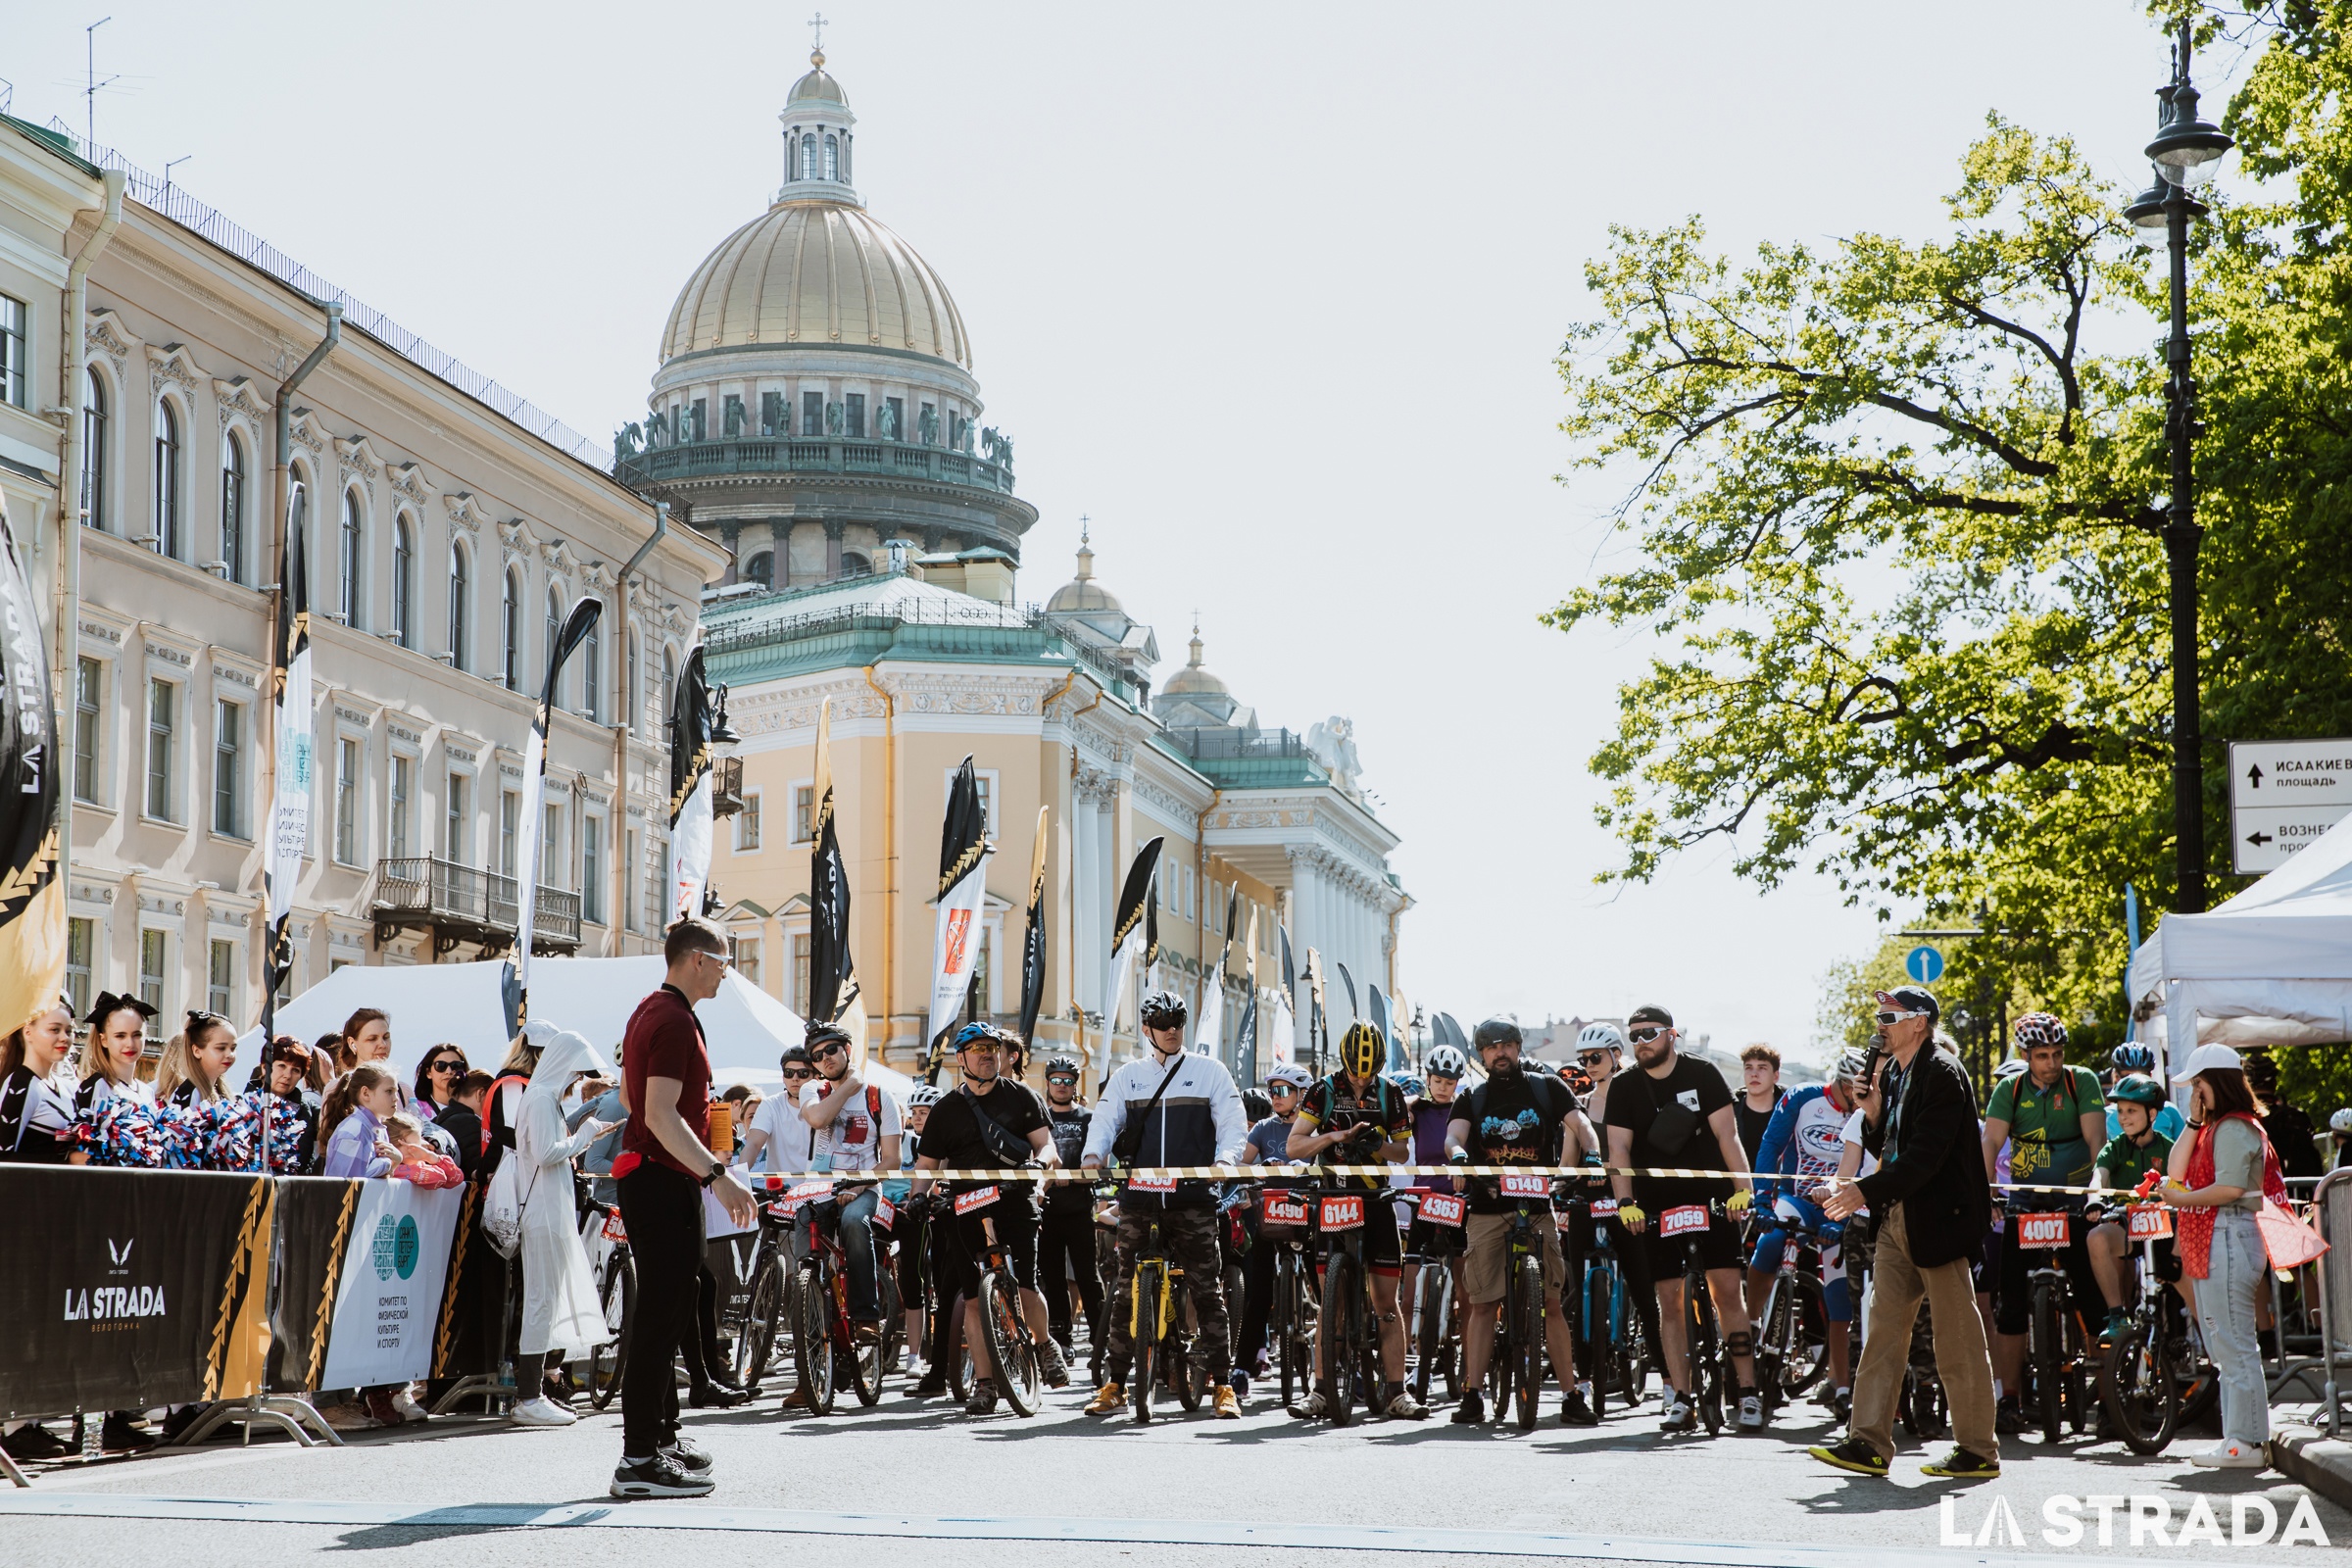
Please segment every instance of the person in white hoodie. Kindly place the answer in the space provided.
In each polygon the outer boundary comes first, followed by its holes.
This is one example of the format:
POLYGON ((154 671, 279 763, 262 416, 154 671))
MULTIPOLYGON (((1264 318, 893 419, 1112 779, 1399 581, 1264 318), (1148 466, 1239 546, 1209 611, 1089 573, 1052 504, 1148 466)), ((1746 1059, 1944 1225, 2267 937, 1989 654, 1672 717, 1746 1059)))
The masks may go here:
POLYGON ((517 1424, 564 1427, 577 1417, 544 1394, 542 1373, 584 1355, 606 1335, 606 1323, 578 1231, 571 1161, 612 1126, 591 1119, 567 1135, 563 1101, 578 1078, 611 1072, 594 1047, 581 1035, 534 1020, 524 1031, 541 1052, 523 1098, 515 1129, 518 1188, 522 1196, 521 1263, 523 1305, 514 1362, 517 1399, 511 1416, 517 1424))

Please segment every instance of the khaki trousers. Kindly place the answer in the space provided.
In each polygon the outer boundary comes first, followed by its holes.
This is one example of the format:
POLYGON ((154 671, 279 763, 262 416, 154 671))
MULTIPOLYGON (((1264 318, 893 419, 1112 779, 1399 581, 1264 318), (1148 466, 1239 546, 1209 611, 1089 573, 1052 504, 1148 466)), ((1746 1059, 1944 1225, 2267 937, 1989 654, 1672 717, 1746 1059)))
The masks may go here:
POLYGON ((1893 1428, 1909 1359, 1915 1321, 1923 1297, 1928 1303, 1936 1368, 1949 1405, 1953 1437, 1957 1446, 1984 1458, 1998 1458, 1991 1372, 1982 1323, 1977 1311, 1970 1263, 1964 1258, 1924 1270, 1912 1260, 1902 1207, 1899 1201, 1879 1221, 1871 1309, 1867 1318, 1864 1353, 1854 1386, 1850 1432, 1890 1461, 1896 1451, 1893 1428))

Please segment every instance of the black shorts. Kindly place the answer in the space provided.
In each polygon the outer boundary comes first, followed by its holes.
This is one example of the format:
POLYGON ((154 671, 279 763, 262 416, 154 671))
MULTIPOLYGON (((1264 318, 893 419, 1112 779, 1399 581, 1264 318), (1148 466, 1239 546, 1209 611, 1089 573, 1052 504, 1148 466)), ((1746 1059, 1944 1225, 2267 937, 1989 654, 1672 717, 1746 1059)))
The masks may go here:
POLYGON ((1403 1240, 1403 1256, 1413 1261, 1443 1259, 1462 1255, 1468 1247, 1464 1226, 1431 1224, 1416 1213, 1403 1240))
MULTIPOLYGON (((1666 1238, 1658 1234, 1659 1211, 1651 1210, 1643 1238, 1645 1253, 1653 1279, 1660 1282, 1679 1281, 1685 1270, 1688 1246, 1691 1239, 1689 1235, 1666 1238)), ((1738 1269, 1741 1263, 1739 1225, 1727 1215, 1715 1213, 1706 1232, 1697 1238, 1701 1264, 1708 1271, 1738 1269)))
MULTIPOLYGON (((1402 1256, 1399 1234, 1394 1218, 1393 1204, 1367 1193, 1365 1207, 1366 1221, 1361 1230, 1363 1256, 1368 1270, 1396 1275, 1401 1272, 1402 1256)), ((1318 1251, 1328 1253, 1334 1237, 1319 1237, 1318 1251)))
POLYGON ((956 1277, 942 1288, 942 1300, 954 1293, 976 1298, 979 1274, 978 1260, 987 1246, 983 1222, 991 1222, 1017 1285, 1034 1290, 1039 1288, 1038 1215, 1031 1202, 1001 1200, 994 1205, 956 1217, 955 1230, 957 1242, 952 1261, 956 1277))

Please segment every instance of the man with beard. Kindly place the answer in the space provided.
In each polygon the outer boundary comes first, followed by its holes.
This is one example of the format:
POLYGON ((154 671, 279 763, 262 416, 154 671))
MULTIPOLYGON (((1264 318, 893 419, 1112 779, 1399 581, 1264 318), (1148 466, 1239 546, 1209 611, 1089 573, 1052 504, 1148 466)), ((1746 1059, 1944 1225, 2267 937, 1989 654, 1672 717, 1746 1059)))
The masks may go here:
MULTIPOLYGON (((1521 1068, 1522 1034, 1515 1022, 1495 1016, 1481 1024, 1473 1034, 1487 1080, 1456 1106, 1446 1134, 1447 1155, 1454 1163, 1535 1167, 1568 1163, 1566 1127, 1583 1118, 1567 1086, 1555 1077, 1530 1075, 1521 1068)), ((1463 1331, 1466 1374, 1454 1424, 1477 1424, 1485 1418, 1481 1392, 1507 1285, 1507 1263, 1517 1201, 1503 1198, 1492 1177, 1469 1181, 1463 1331)), ((1563 1393, 1560 1419, 1564 1425, 1592 1426, 1598 1423, 1575 1382, 1571 1334, 1560 1301, 1566 1269, 1548 1198, 1537 1204, 1532 1222, 1542 1261, 1545 1341, 1563 1393)))
MULTIPOLYGON (((1684 1206, 1707 1208, 1724 1199, 1732 1215, 1745 1210, 1752 1198, 1745 1151, 1740 1142, 1730 1089, 1712 1063, 1680 1055, 1670 1012, 1652 1004, 1634 1010, 1627 1031, 1640 1070, 1611 1080, 1606 1106, 1610 1167, 1618 1171, 1637 1166, 1723 1170, 1723 1178, 1612 1176, 1621 1221, 1633 1236, 1644 1236, 1659 1307, 1660 1348, 1671 1390, 1664 1406, 1663 1431, 1682 1434, 1695 1428, 1683 1278, 1687 1237, 1661 1237, 1650 1218, 1684 1206)), ((1738 1430, 1759 1432, 1765 1418, 1755 1381, 1750 1326, 1741 1295, 1738 1227, 1729 1214, 1710 1213, 1706 1230, 1696 1236, 1707 1287, 1738 1382, 1738 1430)))

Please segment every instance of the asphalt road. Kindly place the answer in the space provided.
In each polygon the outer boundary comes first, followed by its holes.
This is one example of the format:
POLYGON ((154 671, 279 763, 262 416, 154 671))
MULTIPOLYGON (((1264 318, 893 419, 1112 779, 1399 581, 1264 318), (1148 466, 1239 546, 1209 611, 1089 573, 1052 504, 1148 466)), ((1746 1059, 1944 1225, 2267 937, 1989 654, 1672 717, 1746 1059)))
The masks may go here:
POLYGON ((772 1396, 736 1411, 692 1411, 689 1423, 715 1459, 718 1491, 703 1501, 611 1504, 604 1491, 620 1448, 617 1410, 552 1432, 459 1416, 397 1432, 353 1435, 342 1449, 218 1446, 45 1471, 31 1493, 0 1494, 5 1562, 255 1564, 318 1553, 366 1552, 386 1568, 444 1568, 455 1559, 525 1564, 711 1561, 803 1550, 1046 1568, 1102 1563, 1319 1565, 1408 1560, 1399 1547, 1449 1558, 1785 1564, 1792 1568, 1880 1568, 2065 1556, 2251 1562, 2352 1561, 2352 1515, 2315 1496, 2313 1514, 2336 1548, 2132 1544, 2124 1502, 2102 1549, 2093 1510, 2082 1544, 2062 1552, 2043 1539, 2049 1498, 2101 1496, 2160 1499, 2177 1530, 2201 1497, 2230 1532, 2233 1498, 2258 1494, 2287 1522, 2307 1493, 2281 1478, 2198 1471, 2176 1458, 2138 1459, 2115 1444, 2007 1442, 2002 1479, 1977 1488, 1924 1480, 1910 1451, 1887 1482, 1842 1476, 1811 1462, 1802 1449, 1832 1431, 1826 1413, 1801 1400, 1764 1437, 1663 1438, 1653 1400, 1595 1429, 1455 1428, 1443 1408, 1428 1421, 1336 1429, 1291 1421, 1269 1396, 1252 1398, 1241 1423, 1178 1414, 1149 1428, 1083 1416, 1081 1389, 1053 1396, 1040 1417, 968 1419, 946 1400, 916 1400, 895 1377, 878 1405, 819 1419, 781 1416, 772 1396), (2018 1519, 2018 1541, 1995 1534, 1983 1548, 1944 1544, 1949 1530, 1973 1541, 1998 1500, 2018 1519), (62 1509, 103 1510, 113 1517, 60 1516, 62 1509))

